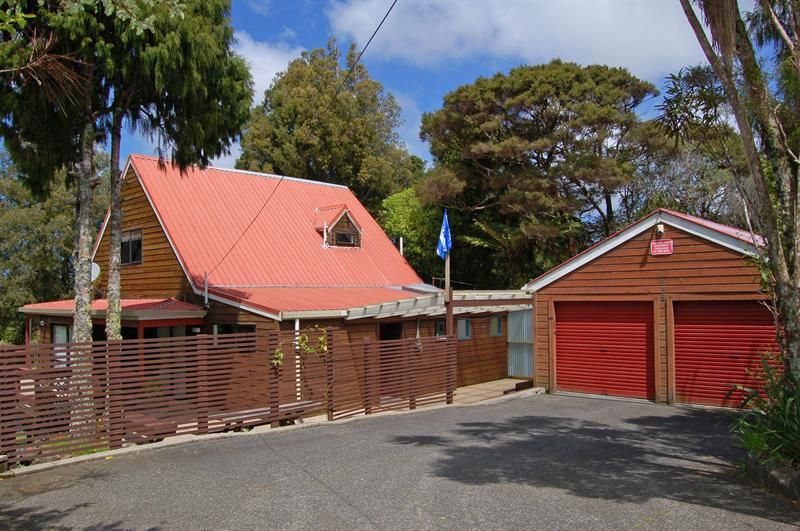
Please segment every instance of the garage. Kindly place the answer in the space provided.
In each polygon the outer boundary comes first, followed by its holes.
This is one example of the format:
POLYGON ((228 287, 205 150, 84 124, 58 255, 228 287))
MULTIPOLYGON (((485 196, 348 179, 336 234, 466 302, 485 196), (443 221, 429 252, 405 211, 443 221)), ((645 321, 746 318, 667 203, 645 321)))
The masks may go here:
POLYGON ((654 398, 653 316, 651 303, 633 302, 561 302, 556 304, 556 379, 560 390, 597 394, 638 398, 654 398))
POLYGON ((551 392, 565 391, 647 399, 659 402, 733 406, 741 404, 741 393, 730 393, 733 384, 753 384, 752 370, 759 367, 761 352, 775 349, 773 317, 764 303, 769 299, 760 289, 760 273, 753 258, 765 243, 761 237, 739 229, 667 209, 659 209, 527 283, 523 288, 533 294, 534 381, 551 392))
POLYGON ((761 365, 761 355, 767 352, 776 352, 775 329, 772 314, 765 305, 755 301, 717 301, 713 302, 679 301, 674 304, 675 326, 674 336, 675 372, 675 400, 679 402, 717 406, 735 406, 741 402, 744 393, 735 390, 734 385, 754 386, 753 374, 761 365))

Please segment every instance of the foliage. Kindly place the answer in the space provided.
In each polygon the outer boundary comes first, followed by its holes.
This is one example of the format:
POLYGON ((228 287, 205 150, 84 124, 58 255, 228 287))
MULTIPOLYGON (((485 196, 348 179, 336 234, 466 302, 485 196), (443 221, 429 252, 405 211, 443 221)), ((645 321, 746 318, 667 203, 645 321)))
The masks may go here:
MULTIPOLYGON (((725 103, 735 120, 749 181, 739 183, 744 200, 745 214, 752 227, 766 238, 768 243, 763 250, 766 259, 761 260, 768 270, 770 293, 774 299, 782 332, 781 351, 785 371, 796 381, 800 380, 800 248, 800 205, 797 201, 798 179, 798 153, 800 149, 800 122, 797 118, 800 92, 800 15, 797 2, 759 2, 751 15, 743 15, 735 0, 703 0, 698 2, 705 24, 701 23, 689 0, 680 0, 684 13, 712 69, 725 103), (761 56, 759 46, 765 45, 776 51, 772 60, 761 56)), ((714 104, 696 109, 688 109, 687 114, 697 113, 704 119, 714 104)))
MULTIPOLYGON (((91 202, 92 189, 97 183, 91 156, 95 144, 111 136, 112 172, 111 260, 109 266, 109 337, 119 337, 119 307, 118 256, 121 209, 119 202, 119 149, 123 120, 156 139, 158 154, 167 156, 182 169, 194 162, 204 165, 212 158, 227 152, 248 116, 252 96, 251 79, 244 61, 232 52, 233 32, 229 22, 230 0, 83 0, 79 1, 36 3, 36 18, 28 24, 27 35, 32 39, 41 34, 50 35, 49 54, 70 60, 60 65, 71 73, 80 90, 66 98, 53 98, 34 83, 16 82, 6 86, 0 100, 4 141, 32 190, 45 197, 54 172, 64 167, 79 184, 80 204, 91 202)), ((88 219, 85 213, 76 219, 83 229, 79 231, 76 288, 75 339, 86 337, 88 328, 88 271, 91 237, 86 228, 88 219)), ((26 12, 35 7, 19 0, 15 6, 26 12)))
POLYGON ((781 462, 800 468, 800 386, 790 374, 780 370, 779 365, 767 356, 762 359, 762 366, 758 386, 754 388, 743 388, 746 394, 741 407, 752 408, 736 420, 732 428, 740 444, 763 460, 781 462))
MULTIPOLYGON (((37 200, 26 187, 7 155, 3 153, 0 157, 0 234, 4 234, 0 241, 0 342, 21 343, 24 338, 24 320, 16 310, 25 304, 42 301, 63 299, 71 297, 71 270, 70 263, 75 237, 74 221, 75 207, 75 195, 73 187, 67 184, 64 172, 59 173, 48 198, 43 201, 37 200)), ((95 198, 93 218, 97 229, 103 218, 108 204, 107 193, 103 189, 95 198)), ((101 156, 101 167, 107 172, 107 157, 101 156)))
POLYGON ((423 205, 414 188, 409 187, 388 197, 383 200, 379 221, 386 233, 393 238, 404 237, 404 256, 417 273, 426 281, 442 274, 442 262, 434 252, 440 229, 442 212, 437 208, 423 205))
MULTIPOLYGON (((296 333, 295 340, 289 345, 300 354, 300 362, 302 367, 307 356, 312 354, 322 358, 327 354, 328 348, 328 342, 327 331, 318 325, 314 325, 304 331, 296 333), (309 334, 317 334, 317 345, 312 345, 310 339, 309 334)), ((278 369, 284 365, 285 359, 285 353, 284 349, 287 345, 287 341, 281 341, 273 353, 270 362, 274 369, 278 369)))
POLYGON ((351 46, 346 57, 346 69, 340 65, 340 52, 332 38, 327 47, 304 52, 301 57, 291 62, 286 71, 278 75, 264 96, 264 101, 254 109, 242 140, 242 154, 235 164, 238 168, 348 185, 367 208, 376 214, 384 197, 407 186, 422 169, 423 163, 419 158, 409 156, 397 137, 396 129, 401 123, 399 105, 391 94, 385 93, 382 84, 370 78, 363 64, 357 64, 347 82, 342 85, 348 70, 356 62, 355 45, 351 46))
MULTIPOLYGON (((469 245, 470 261, 480 263, 476 278, 488 286, 506 287, 524 282, 599 237, 609 234, 618 228, 615 195, 647 165, 653 139, 659 139, 652 124, 642 122, 635 112, 642 103, 659 93, 654 86, 629 74, 626 70, 598 65, 584 67, 556 60, 548 64, 518 67, 490 78, 481 78, 446 95, 441 110, 424 115, 420 138, 429 142, 436 165, 419 187, 422 203, 449 207, 454 214, 461 211, 462 223, 457 218, 453 232, 469 245)), ((455 277, 468 276, 454 254, 455 277)))

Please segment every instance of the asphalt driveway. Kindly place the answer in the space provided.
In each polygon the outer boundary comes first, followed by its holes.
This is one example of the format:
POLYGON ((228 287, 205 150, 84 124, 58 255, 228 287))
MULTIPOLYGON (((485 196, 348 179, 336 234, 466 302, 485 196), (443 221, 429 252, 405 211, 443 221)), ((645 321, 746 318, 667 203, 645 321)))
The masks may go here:
POLYGON ((796 529, 800 524, 800 509, 743 481, 736 466, 742 454, 731 447, 727 414, 639 403, 560 396, 533 396, 487 405, 447 408, 405 415, 382 416, 306 429, 209 441, 95 461, 0 481, 0 528, 117 529, 397 528, 742 529, 796 529))

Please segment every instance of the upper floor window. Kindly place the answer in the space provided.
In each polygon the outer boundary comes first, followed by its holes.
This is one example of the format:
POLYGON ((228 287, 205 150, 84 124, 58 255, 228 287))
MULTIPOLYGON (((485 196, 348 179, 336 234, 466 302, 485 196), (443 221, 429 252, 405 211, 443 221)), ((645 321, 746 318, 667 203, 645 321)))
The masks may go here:
POLYGON ((123 265, 128 264, 137 264, 142 262, 142 229, 135 229, 122 232, 121 249, 121 262, 123 265))

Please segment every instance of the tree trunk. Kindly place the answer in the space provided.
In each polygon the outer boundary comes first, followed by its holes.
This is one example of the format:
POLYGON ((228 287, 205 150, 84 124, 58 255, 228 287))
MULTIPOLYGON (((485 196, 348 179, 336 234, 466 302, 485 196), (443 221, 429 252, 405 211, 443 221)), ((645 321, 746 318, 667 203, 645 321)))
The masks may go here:
POLYGON ((78 198, 78 214, 76 220, 77 243, 74 284, 75 301, 72 342, 88 342, 92 341, 91 290, 91 258, 93 238, 92 213, 92 204, 94 188, 97 184, 93 169, 93 163, 95 132, 93 124, 88 124, 84 131, 81 146, 81 156, 77 166, 78 198))
POLYGON ((108 340, 121 340, 121 283, 120 274, 121 252, 121 231, 122 217, 121 194, 122 178, 119 167, 122 120, 122 113, 116 111, 112 119, 110 165, 110 185, 111 198, 109 224, 110 228, 109 240, 110 244, 107 280, 107 292, 106 335, 108 340))
POLYGON ((781 345, 786 373, 792 375, 796 383, 800 381, 800 299, 796 284, 800 269, 790 273, 791 256, 797 260, 799 231, 796 205, 791 196, 791 163, 781 142, 781 129, 773 110, 774 103, 745 26, 737 7, 734 34, 735 49, 721 52, 734 54, 741 64, 743 77, 742 89, 746 92, 741 94, 734 78, 732 60, 724 60, 715 53, 688 0, 681 0, 682 7, 703 51, 722 85, 737 122, 748 166, 755 185, 759 204, 753 210, 768 242, 765 251, 769 259, 766 264, 773 278, 772 294, 778 314, 778 320, 782 324, 781 345), (761 151, 755 141, 754 130, 759 134, 761 151), (770 175, 765 171, 764 160, 770 167, 770 175))

